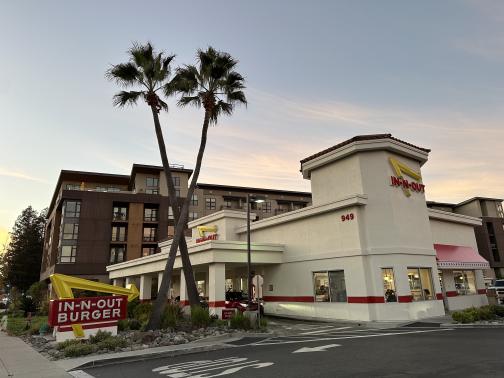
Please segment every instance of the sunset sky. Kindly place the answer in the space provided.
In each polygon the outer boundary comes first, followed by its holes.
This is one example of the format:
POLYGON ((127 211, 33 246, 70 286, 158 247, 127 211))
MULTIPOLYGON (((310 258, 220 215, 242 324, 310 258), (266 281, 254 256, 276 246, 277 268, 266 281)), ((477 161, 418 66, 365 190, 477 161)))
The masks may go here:
MULTIPOLYGON (((472 196, 504 197, 504 124, 504 2, 500 1, 298 1, 202 1, 180 2, 87 1, 1 1, 0 6, 0 43, 2 47, 0 83, 0 247, 21 210, 29 205, 39 210, 49 205, 60 170, 65 169, 129 174, 132 163, 160 164, 151 116, 145 104, 123 110, 112 108, 111 97, 118 88, 103 77, 110 64, 123 62, 132 41, 150 41, 158 48, 177 55, 175 66, 194 62, 195 50, 209 46, 232 53, 240 62, 238 69, 247 79, 248 108, 238 108, 234 116, 223 120, 210 131, 200 182, 309 191, 309 183, 299 174, 299 160, 357 134, 386 133, 433 151, 422 171, 428 200, 457 202, 472 196)), ((162 116, 170 161, 193 168, 203 114, 194 108, 179 109, 172 98, 170 113, 162 116)))

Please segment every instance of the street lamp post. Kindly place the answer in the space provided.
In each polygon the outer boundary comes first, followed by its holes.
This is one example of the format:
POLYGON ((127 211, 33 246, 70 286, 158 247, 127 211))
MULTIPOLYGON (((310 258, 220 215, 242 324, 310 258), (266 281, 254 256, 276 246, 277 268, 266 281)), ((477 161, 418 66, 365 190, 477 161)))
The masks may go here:
MULTIPOLYGON (((248 288, 248 308, 250 309, 252 302, 252 287, 251 260, 251 245, 250 218, 251 202, 259 203, 264 202, 264 198, 257 196, 251 196, 248 192, 246 199, 247 205, 247 274, 248 280, 247 278, 248 288)), ((258 305, 259 308, 259 302, 258 305)))

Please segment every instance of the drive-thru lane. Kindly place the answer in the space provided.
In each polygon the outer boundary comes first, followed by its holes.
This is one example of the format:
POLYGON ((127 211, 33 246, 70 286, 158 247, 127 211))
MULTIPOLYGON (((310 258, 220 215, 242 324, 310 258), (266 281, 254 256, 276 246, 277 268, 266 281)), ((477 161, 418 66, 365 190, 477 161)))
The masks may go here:
POLYGON ((85 370, 86 376, 101 377, 137 377, 204 378, 221 376, 238 377, 323 377, 346 376, 390 376, 407 375, 414 376, 501 377, 504 370, 504 359, 502 355, 504 335, 504 329, 410 329, 406 328, 381 330, 347 328, 320 333, 304 335, 295 335, 263 339, 254 339, 244 340, 246 344, 223 350, 104 366, 85 370))

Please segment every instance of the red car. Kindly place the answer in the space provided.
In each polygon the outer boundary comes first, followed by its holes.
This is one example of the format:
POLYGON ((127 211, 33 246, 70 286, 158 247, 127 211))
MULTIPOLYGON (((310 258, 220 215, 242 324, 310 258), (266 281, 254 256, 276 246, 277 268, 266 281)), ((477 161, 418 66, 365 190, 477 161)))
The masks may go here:
MULTIPOLYGON (((225 308, 237 308, 240 312, 244 312, 247 308, 248 304, 248 295, 241 291, 227 291, 226 293, 225 308)), ((249 311, 257 311, 258 302, 255 299, 250 305, 249 311)), ((264 307, 262 303, 260 303, 260 314, 264 316, 264 307)))

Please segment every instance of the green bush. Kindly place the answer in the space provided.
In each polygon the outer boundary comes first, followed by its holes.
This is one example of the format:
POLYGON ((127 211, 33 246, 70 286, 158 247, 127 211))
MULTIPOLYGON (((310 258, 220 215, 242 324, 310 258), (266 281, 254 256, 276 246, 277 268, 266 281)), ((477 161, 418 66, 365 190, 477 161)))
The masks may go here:
POLYGON ((181 308, 177 305, 172 304, 168 304, 165 308, 165 309, 162 316, 161 323, 161 328, 164 329, 170 328, 174 328, 176 327, 178 322, 182 317, 181 308))
POLYGON ((128 324, 128 328, 131 330, 140 330, 142 326, 142 323, 136 319, 129 319, 128 324))
POLYGON ((23 296, 21 300, 20 309, 24 312, 24 316, 27 316, 28 313, 32 313, 32 315, 34 315, 37 309, 36 305, 32 297, 28 296, 23 296))
POLYGON ((205 309, 199 306, 193 306, 191 309, 191 322, 193 326, 193 327, 200 328, 205 328, 209 326, 212 321, 208 309, 205 309))
POLYGON ((260 321, 260 328, 264 328, 263 329, 267 328, 267 320, 265 318, 261 318, 260 321))
POLYGON ((79 345, 81 344, 81 340, 73 339, 68 339, 70 340, 66 340, 57 344, 56 348, 57 350, 61 350, 65 349, 70 346, 75 345, 79 345))
POLYGON ((238 311, 230 320, 230 327, 233 329, 239 329, 248 330, 252 328, 251 323, 249 318, 245 316, 240 312, 238 311))
POLYGON ((31 297, 32 297, 33 301, 35 305, 36 309, 40 309, 42 306, 42 304, 48 300, 47 284, 43 281, 41 281, 33 283, 27 291, 27 295, 31 297))
POLYGON ((102 341, 112 336, 113 335, 109 332, 100 330, 94 335, 91 335, 89 338, 90 343, 93 344, 97 344, 102 341))
POLYGON ((44 335, 50 333, 52 330, 48 323, 42 323, 39 327, 39 333, 40 335, 44 335))
POLYGON ((118 331, 125 331, 129 329, 129 323, 127 319, 122 319, 120 320, 119 320, 117 325, 118 329, 118 331))
POLYGON ((492 305, 494 306, 490 306, 495 314, 496 316, 500 317, 504 317, 504 306, 500 305, 492 305))
POLYGON ((128 344, 126 340, 116 336, 109 336, 96 344, 99 350, 100 349, 104 349, 112 351, 116 350, 118 348, 123 348, 127 346, 128 344))
POLYGON ((150 317, 152 310, 152 304, 150 303, 141 303, 137 305, 133 311, 133 318, 136 319, 142 323, 144 323, 148 321, 150 317))
POLYGON ((64 356, 67 357, 77 357, 87 355, 93 353, 97 349, 95 345, 80 343, 78 344, 74 344, 70 345, 63 349, 64 356))
POLYGON ((139 299, 137 298, 136 297, 133 301, 129 302, 128 302, 127 306, 128 318, 134 318, 134 311, 136 308, 140 303, 139 299))
POLYGON ((482 320, 494 320, 500 314, 504 314, 504 306, 484 306, 477 308, 472 307, 465 309, 461 311, 457 311, 452 313, 452 319, 457 322, 466 324, 471 323, 482 320))

